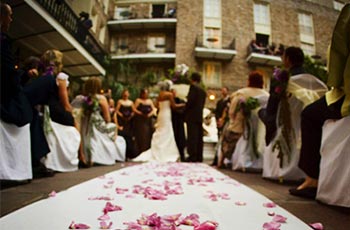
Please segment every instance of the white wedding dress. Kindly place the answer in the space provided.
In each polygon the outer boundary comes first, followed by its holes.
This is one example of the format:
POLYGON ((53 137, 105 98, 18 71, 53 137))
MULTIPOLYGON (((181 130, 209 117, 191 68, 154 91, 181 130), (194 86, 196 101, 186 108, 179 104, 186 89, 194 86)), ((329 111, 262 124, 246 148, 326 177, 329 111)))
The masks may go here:
POLYGON ((143 152, 137 157, 131 160, 137 162, 147 162, 151 161, 162 162, 176 162, 180 155, 175 141, 173 129, 171 119, 171 109, 169 100, 159 101, 159 112, 157 118, 156 127, 155 131, 152 136, 151 144, 151 148, 143 152))

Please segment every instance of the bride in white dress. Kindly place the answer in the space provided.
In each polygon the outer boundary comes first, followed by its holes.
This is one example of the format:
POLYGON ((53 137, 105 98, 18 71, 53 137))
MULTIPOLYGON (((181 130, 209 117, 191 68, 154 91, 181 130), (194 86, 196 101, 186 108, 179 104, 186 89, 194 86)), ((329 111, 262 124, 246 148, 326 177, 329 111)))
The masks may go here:
POLYGON ((175 104, 173 94, 169 91, 172 84, 171 80, 166 80, 159 83, 160 91, 157 101, 159 112, 157 116, 156 129, 152 136, 151 144, 151 148, 143 152, 137 157, 132 160, 138 162, 146 162, 150 161, 163 162, 176 162, 180 155, 175 141, 171 118, 171 108, 177 108, 185 106, 185 104, 175 104))

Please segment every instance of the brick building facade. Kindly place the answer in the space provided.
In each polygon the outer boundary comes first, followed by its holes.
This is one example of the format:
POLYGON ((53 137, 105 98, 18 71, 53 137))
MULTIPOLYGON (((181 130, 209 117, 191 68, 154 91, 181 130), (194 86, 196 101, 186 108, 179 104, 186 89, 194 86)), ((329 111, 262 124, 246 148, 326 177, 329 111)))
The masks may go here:
POLYGON ((280 57, 275 55, 259 54, 251 53, 249 46, 250 42, 254 39, 261 43, 264 47, 282 44, 286 47, 291 46, 297 46, 302 47, 306 54, 319 58, 326 63, 327 48, 330 43, 333 29, 341 6, 346 1, 320 0, 220 0, 156 0, 152 1, 114 0, 114 15, 108 22, 111 44, 111 56, 113 61, 127 60, 137 68, 136 75, 131 77, 137 78, 146 72, 155 72, 157 77, 167 74, 167 69, 183 63, 187 65, 192 69, 202 73, 204 82, 208 89, 216 90, 223 86, 227 86, 232 91, 244 86, 249 72, 257 69, 264 72, 267 82, 272 73, 273 67, 281 65, 280 57))

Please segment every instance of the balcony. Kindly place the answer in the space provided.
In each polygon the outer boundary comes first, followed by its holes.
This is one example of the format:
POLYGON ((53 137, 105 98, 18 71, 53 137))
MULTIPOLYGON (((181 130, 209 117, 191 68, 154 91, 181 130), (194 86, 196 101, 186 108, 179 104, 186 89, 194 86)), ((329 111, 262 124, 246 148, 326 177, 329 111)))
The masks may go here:
POLYGON ((273 66, 280 66, 282 63, 281 56, 270 55, 264 54, 259 53, 251 52, 247 58, 246 60, 248 63, 255 64, 273 66))
POLYGON ((108 27, 109 27, 111 31, 135 30, 140 29, 175 29, 176 27, 177 19, 175 18, 144 18, 142 19, 134 19, 116 20, 108 21, 108 27))
POLYGON ((263 65, 272 66, 278 66, 282 65, 282 61, 281 56, 283 54, 284 50, 284 45, 280 45, 278 49, 274 46, 257 46, 253 39, 253 41, 249 44, 248 49, 248 54, 249 54, 246 60, 248 63, 253 64, 263 65))
POLYGON ((106 52, 101 45, 90 32, 87 28, 84 27, 78 17, 64 0, 60 3, 54 0, 19 0, 13 7, 14 16, 15 20, 11 26, 9 35, 13 38, 14 42, 13 46, 20 51, 19 59, 23 59, 31 55, 40 56, 48 49, 59 49, 64 55, 63 61, 64 67, 63 71, 67 72, 72 77, 79 77, 93 75, 105 75, 104 62, 106 52))
POLYGON ((127 59, 131 61, 142 62, 174 62, 176 57, 176 54, 174 53, 146 53, 140 54, 142 53, 137 54, 131 53, 133 54, 123 54, 125 55, 112 54, 111 57, 112 60, 125 60, 127 59))
POLYGON ((235 39, 230 38, 226 37, 208 37, 198 36, 196 40, 195 52, 195 56, 198 58, 212 59, 226 61, 230 61, 236 56, 237 52, 235 49, 235 39), (223 46, 223 42, 225 42, 224 44, 223 46))
POLYGON ((148 38, 147 43, 141 43, 136 40, 129 40, 128 42, 118 43, 118 40, 111 41, 113 45, 111 51, 111 60, 124 60, 126 59, 138 62, 174 62, 176 57, 175 50, 175 44, 172 42, 167 42, 165 37, 162 39, 156 37, 148 38))

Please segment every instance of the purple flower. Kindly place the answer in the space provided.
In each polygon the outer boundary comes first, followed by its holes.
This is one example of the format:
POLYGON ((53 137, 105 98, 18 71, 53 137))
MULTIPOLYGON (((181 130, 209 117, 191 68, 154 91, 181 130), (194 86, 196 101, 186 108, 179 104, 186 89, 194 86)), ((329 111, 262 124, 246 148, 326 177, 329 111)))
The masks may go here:
POLYGON ((276 86, 274 90, 274 91, 276 94, 280 94, 282 91, 282 87, 280 86, 276 86))
POLYGON ((278 74, 276 75, 276 79, 282 82, 288 82, 289 78, 289 73, 285 70, 282 71, 278 74))

